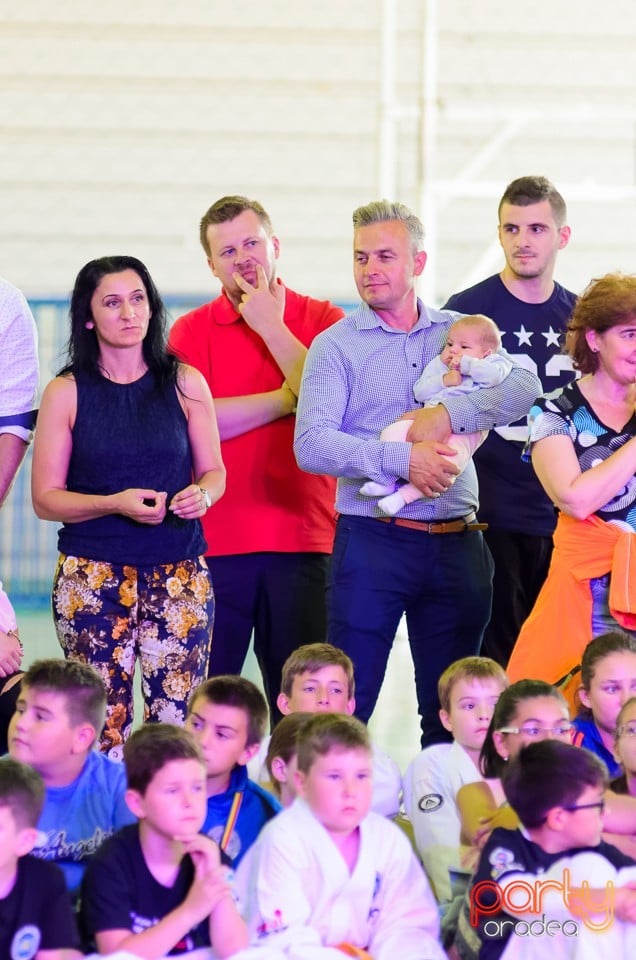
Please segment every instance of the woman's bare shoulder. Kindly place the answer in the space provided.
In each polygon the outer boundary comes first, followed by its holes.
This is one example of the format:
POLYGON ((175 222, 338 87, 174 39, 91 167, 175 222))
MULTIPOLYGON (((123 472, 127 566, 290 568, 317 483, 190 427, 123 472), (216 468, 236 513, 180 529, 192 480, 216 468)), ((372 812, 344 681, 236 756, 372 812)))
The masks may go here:
POLYGON ((75 408, 77 401, 77 388, 75 378, 71 373, 57 376, 52 380, 48 384, 43 392, 42 398, 40 406, 40 410, 54 409, 75 408))
POLYGON ((203 374, 197 368, 184 364, 180 363, 178 368, 177 379, 179 389, 186 400, 194 400, 198 401, 207 400, 211 398, 210 388, 203 374))

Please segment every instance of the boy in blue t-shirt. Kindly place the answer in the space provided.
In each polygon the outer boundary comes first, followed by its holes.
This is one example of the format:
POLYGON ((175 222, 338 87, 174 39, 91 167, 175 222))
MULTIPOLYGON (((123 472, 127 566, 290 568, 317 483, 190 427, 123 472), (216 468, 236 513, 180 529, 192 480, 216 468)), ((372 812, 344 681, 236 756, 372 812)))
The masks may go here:
POLYGON ((202 831, 218 843, 223 862, 235 868, 255 841, 263 826, 282 809, 277 799, 248 777, 246 764, 257 752, 264 735, 267 718, 267 705, 261 692, 251 681, 236 675, 223 675, 206 680, 196 688, 189 702, 186 726, 200 746, 206 763, 207 779, 207 815, 202 831))
POLYGON ((95 751, 95 744, 104 724, 106 705, 106 688, 100 676, 88 665, 71 660, 47 659, 34 662, 24 675, 21 690, 9 728, 9 755, 14 759, 29 765, 42 777, 46 790, 44 805, 38 824, 38 832, 33 854, 43 859, 55 861, 63 870, 68 888, 74 897, 77 893, 87 860, 112 832, 135 819, 125 803, 126 779, 124 766, 95 751))
POLYGON ((54 865, 36 859, 29 855, 37 837, 36 825, 44 800, 45 789, 41 779, 32 768, 6 758, 0 765, 0 957, 24 960, 38 960, 45 957, 49 960, 80 960, 79 939, 68 893, 60 870, 54 865))

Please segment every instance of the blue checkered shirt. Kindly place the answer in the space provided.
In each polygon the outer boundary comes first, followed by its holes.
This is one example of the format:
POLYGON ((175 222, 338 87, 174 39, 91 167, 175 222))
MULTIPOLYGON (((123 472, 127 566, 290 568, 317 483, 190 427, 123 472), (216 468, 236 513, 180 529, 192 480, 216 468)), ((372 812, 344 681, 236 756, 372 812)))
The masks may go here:
MULTIPOLYGON (((314 339, 306 359, 298 405, 294 447, 299 467, 309 472, 338 477, 336 507, 339 513, 361 516, 382 516, 375 499, 360 495, 360 486, 368 479, 385 484, 408 478, 411 442, 383 442, 377 438, 381 429, 417 406, 412 389, 427 363, 440 353, 445 343, 448 329, 460 314, 452 311, 431 309, 418 300, 418 320, 408 332, 391 328, 365 303, 314 339)), ((466 395, 444 399, 454 433, 469 433, 510 423, 524 416, 543 389, 537 376, 514 363, 512 371, 498 387, 480 389, 466 395)), ((441 497, 421 499, 400 510, 400 517, 428 521, 465 517, 478 507, 478 487, 473 461, 441 497)))

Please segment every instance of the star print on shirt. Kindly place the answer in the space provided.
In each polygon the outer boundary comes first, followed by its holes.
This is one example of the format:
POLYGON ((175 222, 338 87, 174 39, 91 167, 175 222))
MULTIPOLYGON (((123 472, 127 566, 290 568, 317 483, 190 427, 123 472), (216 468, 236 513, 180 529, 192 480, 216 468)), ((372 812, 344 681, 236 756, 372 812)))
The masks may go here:
POLYGON ((533 335, 533 331, 527 331, 522 323, 519 331, 513 331, 514 335, 518 338, 518 345, 519 347, 523 345, 531 346, 531 338, 533 335))
POLYGON ((560 336, 559 332, 553 330, 552 326, 550 326, 548 331, 541 334, 546 338, 546 347, 553 346, 560 347, 560 336))

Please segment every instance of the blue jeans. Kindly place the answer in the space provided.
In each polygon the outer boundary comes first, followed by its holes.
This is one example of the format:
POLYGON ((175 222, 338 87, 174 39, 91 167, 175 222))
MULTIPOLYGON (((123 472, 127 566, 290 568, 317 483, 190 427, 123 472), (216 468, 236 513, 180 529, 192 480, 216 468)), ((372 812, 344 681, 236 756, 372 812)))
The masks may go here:
POLYGON ((380 522, 376 519, 342 515, 338 520, 327 593, 329 641, 346 651, 354 662, 356 689, 356 715, 366 723, 373 711, 383 680, 390 651, 401 616, 405 613, 415 673, 415 684, 424 746, 449 739, 439 720, 437 682, 442 671, 456 659, 478 653, 491 610, 493 561, 479 531, 444 534, 432 534, 380 522))
POLYGON ((610 573, 590 580, 590 589, 593 603, 592 616, 592 638, 596 637, 607 632, 619 630, 636 637, 636 631, 628 630, 620 625, 616 619, 610 614, 609 603, 610 573))

